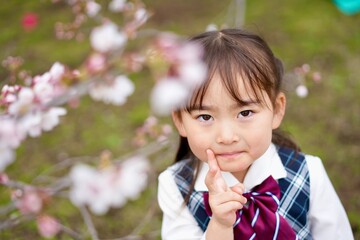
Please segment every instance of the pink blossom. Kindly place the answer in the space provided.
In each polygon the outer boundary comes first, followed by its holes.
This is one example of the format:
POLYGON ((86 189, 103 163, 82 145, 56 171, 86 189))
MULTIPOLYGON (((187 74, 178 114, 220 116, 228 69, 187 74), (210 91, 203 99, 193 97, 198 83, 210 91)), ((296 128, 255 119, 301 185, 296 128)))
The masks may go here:
POLYGON ((5 185, 9 182, 9 178, 7 174, 3 173, 0 172, 0 184, 5 184, 5 185))
POLYGON ((156 46, 163 55, 165 58, 165 60, 171 63, 175 63, 178 59, 179 47, 178 37, 174 34, 170 33, 162 33, 156 40, 156 46))
POLYGON ((43 206, 43 201, 39 191, 34 190, 30 189, 26 189, 23 194, 16 202, 16 206, 23 214, 38 213, 40 212, 43 206))
POLYGON ((108 103, 116 105, 123 105, 126 101, 128 96, 130 96, 134 91, 135 87, 132 81, 129 79, 124 75, 119 75, 114 79, 112 83, 108 84, 109 83, 97 83, 92 86, 89 91, 90 96, 95 100, 102 101, 106 103, 108 103))
POLYGON ((14 86, 4 85, 1 91, 1 100, 0 104, 10 104, 16 101, 18 92, 21 90, 21 87, 17 85, 14 86))
POLYGON ((86 63, 86 67, 89 72, 89 73, 93 74, 101 71, 105 69, 106 65, 106 59, 104 55, 99 53, 94 53, 87 59, 86 63))
POLYGON ((306 73, 310 72, 310 65, 308 64, 303 64, 301 67, 304 73, 306 73))
POLYGON ((134 53, 129 53, 131 54, 126 54, 124 57, 125 64, 125 68, 129 71, 136 72, 140 72, 138 71, 142 70, 144 62, 145 62, 145 58, 143 55, 134 53))
POLYGON ((22 27, 27 31, 31 31, 35 29, 37 27, 38 23, 38 15, 35 13, 25 13, 27 14, 23 15, 21 23, 22 23, 22 27))
POLYGON ((315 83, 316 81, 317 83, 321 81, 322 79, 321 73, 319 72, 314 72, 312 76, 312 77, 315 83))
POLYGON ((126 34, 118 30, 117 26, 113 23, 111 21, 93 29, 90 36, 90 41, 93 48, 97 51, 98 51, 102 53, 108 53, 106 52, 117 50, 121 48, 125 45, 127 41, 127 37, 126 34))
POLYGON ((38 230, 41 236, 47 238, 51 238, 55 236, 61 229, 60 225, 56 219, 48 215, 42 215, 37 218, 37 224, 38 230))
POLYGON ((166 135, 168 135, 172 133, 173 129, 171 126, 172 125, 166 124, 162 126, 162 133, 166 135))

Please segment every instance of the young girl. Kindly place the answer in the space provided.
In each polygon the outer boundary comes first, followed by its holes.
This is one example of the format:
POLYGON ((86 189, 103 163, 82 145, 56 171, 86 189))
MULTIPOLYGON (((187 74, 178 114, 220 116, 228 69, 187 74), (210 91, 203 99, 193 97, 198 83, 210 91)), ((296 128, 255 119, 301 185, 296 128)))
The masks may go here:
POLYGON ((283 70, 281 62, 275 57, 269 47, 260 37, 238 29, 228 29, 219 31, 207 32, 190 39, 204 47, 204 60, 208 67, 208 79, 196 90, 186 106, 173 112, 172 117, 181 138, 175 164, 159 175, 158 201, 163 213, 162 238, 171 240, 182 239, 215 239, 219 240, 236 239, 341 239, 352 240, 353 236, 347 216, 319 158, 301 153, 297 145, 276 130, 280 126, 285 112, 286 98, 281 89, 283 70))

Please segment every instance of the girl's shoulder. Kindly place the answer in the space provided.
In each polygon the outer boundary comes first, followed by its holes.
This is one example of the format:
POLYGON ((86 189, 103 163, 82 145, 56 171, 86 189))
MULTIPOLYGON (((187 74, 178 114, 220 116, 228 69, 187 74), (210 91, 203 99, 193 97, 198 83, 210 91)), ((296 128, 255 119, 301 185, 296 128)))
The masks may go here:
POLYGON ((194 170, 193 165, 194 161, 190 158, 186 158, 186 159, 181 160, 174 163, 162 172, 167 172, 172 173, 172 175, 176 174, 180 172, 186 171, 193 172, 194 170))
POLYGON ((161 172, 159 176, 159 179, 164 179, 173 178, 174 175, 178 174, 178 173, 186 170, 190 172, 191 171, 193 171, 192 164, 193 161, 189 158, 187 158, 174 163, 161 172))

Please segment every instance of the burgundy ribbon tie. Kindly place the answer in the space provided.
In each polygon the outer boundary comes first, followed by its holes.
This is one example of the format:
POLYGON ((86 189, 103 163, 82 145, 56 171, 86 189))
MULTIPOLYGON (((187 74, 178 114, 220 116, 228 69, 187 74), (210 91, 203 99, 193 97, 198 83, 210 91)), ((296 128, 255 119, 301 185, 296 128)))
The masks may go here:
MULTIPOLYGON (((277 211, 279 206, 280 192, 280 187, 271 175, 259 185, 254 187, 252 191, 243 194, 243 196, 247 198, 248 202, 243 208, 238 211, 236 221, 234 224, 234 235, 235 239, 258 239, 265 240, 270 239, 287 240, 296 239, 296 234, 289 224, 277 211)), ((212 212, 208 200, 208 192, 204 192, 204 196, 205 208, 208 215, 212 217, 212 212)))

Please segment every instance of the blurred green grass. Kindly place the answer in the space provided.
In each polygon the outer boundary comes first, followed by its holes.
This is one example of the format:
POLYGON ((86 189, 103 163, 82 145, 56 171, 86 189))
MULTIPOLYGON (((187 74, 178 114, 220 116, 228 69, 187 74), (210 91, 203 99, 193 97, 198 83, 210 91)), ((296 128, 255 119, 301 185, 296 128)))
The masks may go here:
MULTIPOLYGON (((287 71, 291 71, 294 67, 307 63, 322 74, 322 83, 311 85, 309 97, 300 99, 290 92, 288 98, 288 107, 283 129, 289 131, 305 152, 320 156, 337 191, 348 213, 356 239, 360 237, 360 163, 360 100, 360 14, 347 16, 338 11, 331 1, 324 0, 314 1, 295 0, 291 1, 274 0, 270 1, 253 0, 246 3, 245 28, 263 36, 284 64, 287 71)), ((104 149, 109 149, 117 157, 132 148, 130 144, 134 129, 139 126, 149 113, 148 94, 152 81, 149 74, 144 73, 131 76, 138 88, 125 107, 115 107, 95 102, 86 97, 81 100, 80 107, 76 109, 69 109, 68 115, 62 118, 62 124, 50 133, 46 133, 39 138, 26 140, 17 152, 17 161, 8 168, 10 176, 20 176, 23 181, 28 182, 64 157, 89 156, 99 155, 104 149)), ((23 57, 25 61, 24 67, 35 75, 49 69, 53 62, 59 61, 72 67, 77 67, 86 56, 89 46, 87 42, 71 42, 56 40, 54 36, 54 25, 56 21, 71 22, 71 15, 64 4, 54 5, 45 0, 33 1, 14 0, 3 2, 0 8, 0 48, 0 60, 9 55, 23 57), (23 31, 20 23, 22 15, 27 12, 39 13, 39 26, 32 32, 23 31)), ((186 36, 192 35, 204 30, 208 23, 222 25, 227 17, 228 7, 231 1, 202 0, 192 1, 151 1, 144 1, 154 13, 147 27, 174 32, 186 36)), ((130 233, 133 228, 137 226, 146 210, 153 209, 151 220, 140 233, 153 232, 157 237, 144 236, 144 239, 158 239, 161 221, 161 214, 156 204, 156 175, 172 162, 172 156, 165 155, 165 160, 158 164, 150 186, 139 200, 133 201, 123 209, 114 209, 104 217, 94 217, 101 238, 116 238, 130 233)), ((61 200, 52 211, 66 226, 70 226, 79 231, 84 230, 78 210, 66 201, 61 200)), ((34 222, 29 222, 0 233, 0 239, 39 239, 34 222)), ((0 204, 6 202, 9 197, 7 191, 0 187, 0 204)), ((0 86, 8 73, 0 67, 0 86)), ((70 239, 65 234, 58 239, 70 239)), ((109 3, 104 0, 98 2, 109 3)))

